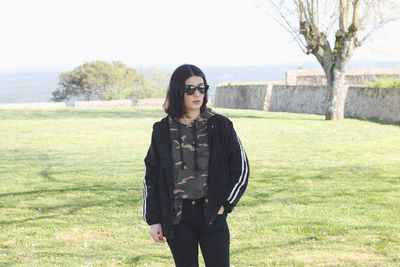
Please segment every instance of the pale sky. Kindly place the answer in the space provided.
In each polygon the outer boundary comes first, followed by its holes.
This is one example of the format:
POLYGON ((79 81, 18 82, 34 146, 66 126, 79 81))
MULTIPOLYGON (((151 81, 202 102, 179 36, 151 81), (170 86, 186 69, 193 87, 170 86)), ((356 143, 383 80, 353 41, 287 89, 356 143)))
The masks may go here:
MULTIPOLYGON (((99 59, 108 61, 119 60, 128 65, 177 65, 183 63, 189 63, 201 65, 240 65, 275 64, 293 62, 315 62, 315 57, 304 55, 289 34, 258 8, 254 6, 255 0, 116 0, 0 0, 0 69, 69 67, 78 65, 88 61, 99 59)), ((375 38, 356 50, 354 59, 384 59, 400 61, 400 23, 390 25, 375 34, 375 38)))

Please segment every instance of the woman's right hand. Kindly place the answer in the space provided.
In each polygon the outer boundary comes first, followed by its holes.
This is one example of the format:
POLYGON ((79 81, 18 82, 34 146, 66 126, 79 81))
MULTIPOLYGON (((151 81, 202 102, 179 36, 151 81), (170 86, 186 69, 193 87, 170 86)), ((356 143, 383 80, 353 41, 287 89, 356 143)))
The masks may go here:
POLYGON ((161 224, 154 224, 150 226, 150 233, 152 237, 155 242, 163 243, 165 242, 165 238, 164 238, 161 224))

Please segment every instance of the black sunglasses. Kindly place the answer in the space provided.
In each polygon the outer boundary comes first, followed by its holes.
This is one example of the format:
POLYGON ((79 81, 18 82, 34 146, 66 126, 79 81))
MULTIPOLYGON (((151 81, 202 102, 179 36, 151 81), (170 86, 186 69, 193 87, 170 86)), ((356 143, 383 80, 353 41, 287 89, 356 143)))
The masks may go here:
POLYGON ((191 85, 185 85, 185 92, 189 95, 193 95, 195 93, 196 89, 202 94, 205 94, 207 91, 209 87, 209 85, 205 84, 206 85, 202 84, 197 86, 191 85))

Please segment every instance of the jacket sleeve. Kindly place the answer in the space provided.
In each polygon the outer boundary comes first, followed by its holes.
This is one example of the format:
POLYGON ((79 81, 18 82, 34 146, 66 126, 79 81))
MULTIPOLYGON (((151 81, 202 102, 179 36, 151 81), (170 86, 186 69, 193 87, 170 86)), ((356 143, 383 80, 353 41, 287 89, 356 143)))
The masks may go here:
POLYGON ((225 212, 227 213, 231 212, 238 202, 246 189, 250 172, 248 160, 246 153, 239 138, 234 129, 232 123, 230 123, 231 127, 231 132, 229 140, 229 148, 228 159, 230 179, 228 194, 228 198, 224 204, 225 212))
POLYGON ((150 225, 158 223, 161 223, 160 209, 159 205, 158 184, 159 160, 154 139, 154 129, 152 135, 151 143, 146 156, 144 160, 145 166, 144 180, 143 199, 143 216, 145 221, 150 225))

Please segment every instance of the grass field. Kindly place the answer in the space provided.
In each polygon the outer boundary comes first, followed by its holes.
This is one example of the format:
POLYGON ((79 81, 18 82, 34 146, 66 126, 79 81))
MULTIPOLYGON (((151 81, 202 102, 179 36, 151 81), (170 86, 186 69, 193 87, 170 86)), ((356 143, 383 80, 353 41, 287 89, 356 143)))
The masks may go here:
MULTIPOLYGON (((244 266, 400 266, 400 125, 349 119, 339 122, 325 121, 323 116, 314 115, 221 109, 214 110, 231 118, 247 152, 251 167, 251 175, 247 191, 238 206, 228 218, 231 232, 231 264, 237 267, 244 266)), ((149 108, 89 109, 74 108, 53 110, 0 110, 0 266, 173 266, 168 246, 153 243, 148 233, 148 227, 142 219, 142 198, 143 160, 149 144, 152 124, 164 115, 160 109, 149 108)))

